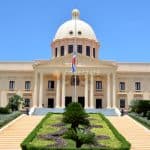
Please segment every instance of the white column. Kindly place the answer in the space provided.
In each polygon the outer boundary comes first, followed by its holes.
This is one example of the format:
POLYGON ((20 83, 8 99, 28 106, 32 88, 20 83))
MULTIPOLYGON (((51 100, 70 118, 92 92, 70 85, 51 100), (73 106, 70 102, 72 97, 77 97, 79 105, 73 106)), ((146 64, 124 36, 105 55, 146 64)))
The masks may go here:
POLYGON ((62 77, 62 108, 65 108, 65 97, 66 93, 65 80, 65 74, 63 72, 62 77))
POLYGON ((56 83, 56 108, 59 108, 60 106, 60 75, 58 75, 56 83))
POLYGON ((113 106, 115 109, 116 105, 116 76, 113 72, 112 77, 113 91, 112 89, 113 93, 112 92, 113 95, 113 106))
POLYGON ((43 73, 40 73, 40 85, 39 98, 39 107, 42 107, 43 97, 43 73))
POLYGON ((38 95, 37 96, 38 92, 38 74, 36 70, 35 72, 34 83, 34 87, 33 100, 33 107, 37 107, 38 95))
POLYGON ((91 78, 90 81, 91 85, 90 92, 90 108, 94 108, 94 96, 93 98, 94 94, 94 83, 93 74, 91 74, 91 78))
POLYGON ((85 108, 88 108, 88 74, 85 74, 85 108))
POLYGON ((111 107, 110 100, 110 74, 107 74, 107 108, 110 108, 111 107))

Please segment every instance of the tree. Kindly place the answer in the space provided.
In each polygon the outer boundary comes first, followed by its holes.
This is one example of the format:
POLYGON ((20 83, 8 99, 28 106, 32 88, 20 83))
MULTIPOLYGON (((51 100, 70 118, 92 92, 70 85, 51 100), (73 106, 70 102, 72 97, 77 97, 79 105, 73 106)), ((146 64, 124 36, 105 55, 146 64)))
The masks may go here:
POLYGON ((75 103, 70 103, 68 106, 68 108, 67 106, 63 115, 63 122, 69 124, 71 124, 71 129, 72 127, 75 131, 76 128, 78 128, 79 124, 84 126, 88 126, 86 127, 90 126, 90 124, 88 118, 89 116, 82 107, 79 103, 77 103, 73 102, 75 103))
POLYGON ((15 111, 19 110, 20 105, 23 104, 23 98, 20 96, 16 94, 12 96, 9 100, 9 102, 7 106, 9 108, 13 111, 15 111))
POLYGON ((90 128, 90 123, 88 119, 89 116, 82 107, 79 103, 74 103, 76 102, 69 104, 65 111, 63 115, 63 119, 62 120, 64 123, 71 124, 71 125, 67 132, 65 133, 64 138, 69 139, 71 139, 75 141, 76 143, 76 148, 80 148, 83 144, 91 144, 95 145, 96 143, 96 141, 95 134, 91 132, 88 128, 89 126, 90 128))

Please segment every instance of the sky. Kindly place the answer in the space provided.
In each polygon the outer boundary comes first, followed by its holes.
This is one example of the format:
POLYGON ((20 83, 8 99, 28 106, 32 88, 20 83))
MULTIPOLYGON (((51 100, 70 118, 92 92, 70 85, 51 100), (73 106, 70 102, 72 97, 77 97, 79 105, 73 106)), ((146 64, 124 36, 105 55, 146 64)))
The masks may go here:
POLYGON ((71 13, 72 9, 76 8, 80 10, 80 18, 85 21, 91 25, 101 45, 99 52, 99 59, 106 60, 111 60, 119 62, 150 62, 150 0, 0 0, 0 61, 30 61, 42 59, 51 59, 51 43, 59 26, 63 23, 71 18, 71 13))

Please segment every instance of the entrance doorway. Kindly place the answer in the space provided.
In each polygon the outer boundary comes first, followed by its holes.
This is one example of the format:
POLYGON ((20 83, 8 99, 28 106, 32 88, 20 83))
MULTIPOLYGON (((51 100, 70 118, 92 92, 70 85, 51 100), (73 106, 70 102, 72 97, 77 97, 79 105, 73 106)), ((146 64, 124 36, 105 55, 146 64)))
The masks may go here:
POLYGON ((102 108, 102 99, 96 99, 96 108, 102 108))
POLYGON ((125 108, 125 99, 120 99, 120 108, 125 108))
POLYGON ((54 99, 52 98, 48 98, 48 108, 54 108, 54 99))
POLYGON ((65 107, 67 107, 72 101, 72 97, 66 96, 65 99, 65 107))
POLYGON ((78 104, 79 102, 84 109, 85 103, 84 97, 78 97, 78 104))

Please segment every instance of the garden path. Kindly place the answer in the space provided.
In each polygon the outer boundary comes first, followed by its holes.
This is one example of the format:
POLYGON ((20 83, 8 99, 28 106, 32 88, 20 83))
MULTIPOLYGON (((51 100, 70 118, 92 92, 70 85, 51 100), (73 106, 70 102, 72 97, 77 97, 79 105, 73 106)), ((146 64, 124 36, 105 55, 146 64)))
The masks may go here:
POLYGON ((131 150, 150 150, 150 130, 149 130, 128 116, 126 115, 122 117, 121 116, 119 117, 116 116, 112 117, 107 117, 120 133, 131 143, 131 150))
POLYGON ((31 116, 23 115, 18 118, 20 119, 17 119, 10 124, 10 125, 5 128, 1 130, 0 131, 0 150, 21 150, 20 144, 24 139, 35 127, 41 120, 44 117, 42 116, 31 116))

